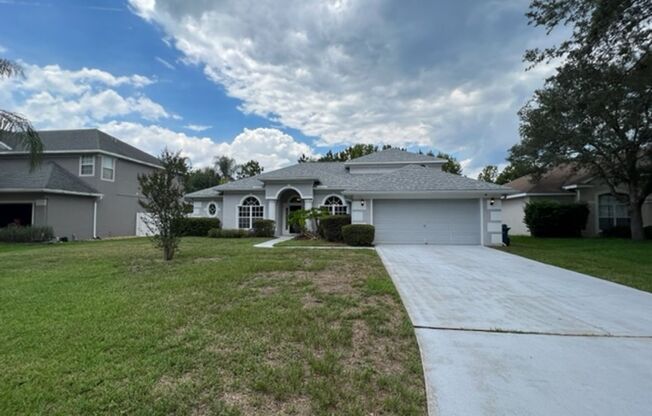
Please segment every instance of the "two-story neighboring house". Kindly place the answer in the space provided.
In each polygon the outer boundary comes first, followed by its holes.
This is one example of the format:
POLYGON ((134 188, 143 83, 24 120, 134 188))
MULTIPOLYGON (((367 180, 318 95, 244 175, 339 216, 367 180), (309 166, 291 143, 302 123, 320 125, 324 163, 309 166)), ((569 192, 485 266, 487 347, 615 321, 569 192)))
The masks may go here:
POLYGON ((47 225, 53 227, 56 236, 74 239, 84 239, 136 235, 137 218, 143 210, 139 205, 139 191, 138 174, 145 174, 161 167, 158 159, 97 129, 44 131, 39 132, 44 148, 40 164, 30 172, 29 154, 15 136, 7 135, 0 136, 0 228, 10 224, 25 225, 47 225))

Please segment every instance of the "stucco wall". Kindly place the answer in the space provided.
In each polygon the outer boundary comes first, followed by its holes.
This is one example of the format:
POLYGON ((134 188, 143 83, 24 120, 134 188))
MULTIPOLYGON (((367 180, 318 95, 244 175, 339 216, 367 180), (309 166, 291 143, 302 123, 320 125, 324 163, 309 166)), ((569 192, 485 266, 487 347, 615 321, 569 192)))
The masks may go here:
POLYGON ((65 195, 49 195, 47 198, 47 223, 54 228, 55 236, 60 237, 65 236, 73 240, 85 240, 93 238, 93 210, 94 198, 65 195))
MULTIPOLYGON (((587 236, 595 236, 599 234, 598 221, 598 214, 597 210, 598 198, 600 195, 610 193, 609 186, 597 184, 593 186, 595 187, 579 189, 578 200, 585 202, 589 205, 590 214, 587 222, 587 226, 583 234, 587 236)), ((652 197, 648 197, 645 202, 642 208, 643 212, 643 225, 645 226, 652 225, 652 197)), ((619 188, 618 191, 623 193, 627 193, 626 188, 619 188)))
POLYGON ((230 192, 223 195, 222 204, 222 227, 231 229, 238 228, 237 217, 237 208, 243 198, 249 195, 253 195, 257 197, 264 206, 264 216, 267 217, 268 213, 268 205, 266 202, 263 190, 256 192, 230 192))

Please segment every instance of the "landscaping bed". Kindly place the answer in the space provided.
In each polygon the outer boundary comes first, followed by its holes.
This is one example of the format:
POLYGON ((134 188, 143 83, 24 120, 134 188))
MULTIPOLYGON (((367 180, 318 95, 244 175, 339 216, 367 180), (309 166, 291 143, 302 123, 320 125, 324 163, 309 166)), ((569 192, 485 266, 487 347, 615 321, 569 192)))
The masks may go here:
POLYGON ((330 250, 264 250, 251 247, 264 239, 217 239, 184 237, 178 257, 166 263, 147 239, 49 245, 3 246, 0 252, 0 369, 0 414, 298 414, 425 414, 425 404, 422 368, 413 329, 397 294, 376 253, 370 250, 344 250, 333 256, 330 250))
POLYGON ((624 239, 608 238, 538 238, 522 236, 513 236, 511 246, 501 248, 502 250, 546 263, 583 273, 642 290, 652 292, 652 241, 633 241, 624 239))

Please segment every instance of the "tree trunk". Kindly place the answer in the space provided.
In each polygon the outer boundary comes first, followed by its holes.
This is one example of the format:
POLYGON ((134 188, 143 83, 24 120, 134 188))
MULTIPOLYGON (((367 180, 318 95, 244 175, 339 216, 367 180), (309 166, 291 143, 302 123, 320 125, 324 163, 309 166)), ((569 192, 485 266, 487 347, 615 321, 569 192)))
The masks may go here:
POLYGON ((632 240, 640 241, 645 239, 643 224, 642 213, 642 204, 637 201, 632 201, 630 208, 630 224, 631 236, 632 240))
POLYGON ((164 255, 164 259, 165 261, 169 261, 173 259, 174 251, 171 246, 165 245, 164 244, 163 251, 164 255))

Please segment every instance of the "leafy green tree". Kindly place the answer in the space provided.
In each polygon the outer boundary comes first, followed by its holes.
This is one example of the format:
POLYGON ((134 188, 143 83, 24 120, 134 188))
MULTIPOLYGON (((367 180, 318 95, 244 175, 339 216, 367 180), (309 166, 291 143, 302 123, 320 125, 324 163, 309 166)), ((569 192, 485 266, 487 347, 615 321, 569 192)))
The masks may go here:
POLYGON ((315 161, 314 158, 308 156, 302 153, 300 157, 298 158, 297 162, 300 163, 314 162, 315 161))
POLYGON ((222 182, 228 182, 234 180, 238 170, 239 166, 234 159, 227 156, 216 156, 214 159, 214 168, 219 174, 221 178, 222 182))
POLYGON ((511 149, 508 160, 513 163, 522 163, 533 167, 535 179, 551 168, 562 163, 571 163, 578 169, 586 169, 606 183, 615 197, 629 204, 632 239, 643 240, 642 206, 647 196, 652 193, 652 56, 652 27, 649 23, 652 16, 652 8, 649 0, 609 1, 585 0, 533 0, 528 15, 532 24, 545 27, 549 32, 559 26, 573 26, 571 38, 558 45, 544 50, 529 50, 524 57, 534 65, 545 60, 562 58, 562 62, 555 75, 548 79, 543 88, 536 91, 533 98, 519 113, 521 120, 520 130, 522 141, 511 149), (626 189, 626 196, 619 193, 620 189, 626 189))
POLYGON ((185 178, 185 189, 187 193, 195 192, 195 191, 216 186, 222 183, 219 173, 214 169, 210 167, 208 167, 201 169, 191 170, 185 178))
POLYGON ((478 180, 479 180, 491 183, 495 183, 498 176, 498 167, 494 165, 488 165, 483 168, 483 169, 478 176, 478 180))
POLYGON ((237 175, 239 180, 240 179, 255 176, 261 174, 264 170, 264 168, 260 166, 259 162, 255 160, 250 160, 244 164, 239 167, 237 175))
POLYGON ((446 161, 442 166, 442 171, 454 174, 461 175, 462 173, 462 169, 461 165, 454 156, 443 152, 438 152, 436 157, 441 159, 445 159, 446 161))
MULTIPOLYGON (((40 161, 43 149, 42 141, 29 120, 23 116, 14 112, 0 109, 0 141, 3 135, 8 134, 16 135, 22 143, 28 150, 30 154, 30 164, 32 169, 37 166, 40 161)), ((15 62, 6 59, 0 58, 0 79, 12 77, 24 77, 24 72, 22 66, 15 62)))
POLYGON ((159 158, 164 169, 158 169, 146 174, 139 174, 138 179, 141 193, 145 199, 140 199, 139 203, 150 215, 147 225, 154 235, 152 238, 155 245, 163 250, 163 257, 165 261, 172 260, 179 244, 180 236, 173 225, 186 216, 188 205, 183 200, 184 192, 183 179, 188 173, 189 169, 187 159, 180 156, 180 153, 174 153, 164 150, 159 158))
POLYGON ((535 170, 531 166, 524 163, 519 163, 514 161, 507 165, 498 175, 496 179, 495 183, 500 184, 505 184, 516 179, 526 175, 532 174, 535 170))

